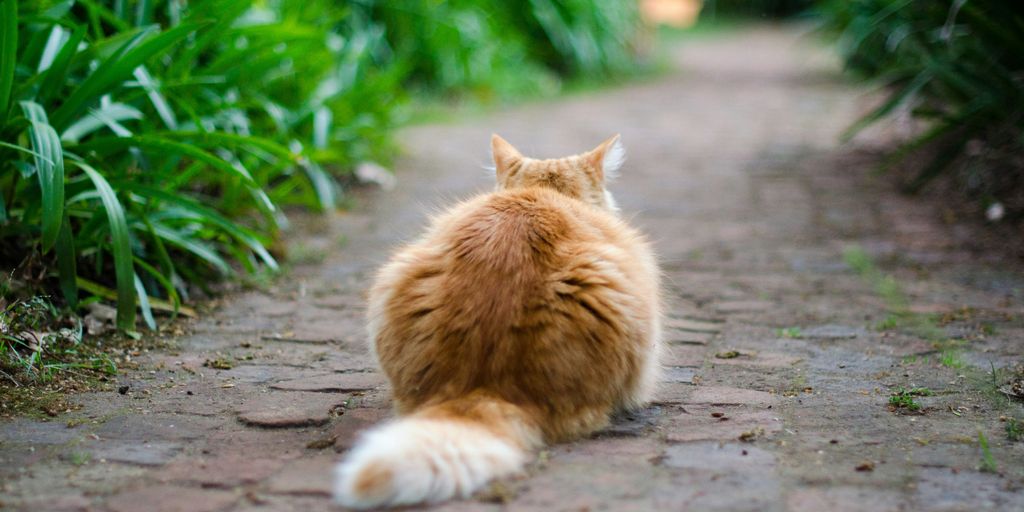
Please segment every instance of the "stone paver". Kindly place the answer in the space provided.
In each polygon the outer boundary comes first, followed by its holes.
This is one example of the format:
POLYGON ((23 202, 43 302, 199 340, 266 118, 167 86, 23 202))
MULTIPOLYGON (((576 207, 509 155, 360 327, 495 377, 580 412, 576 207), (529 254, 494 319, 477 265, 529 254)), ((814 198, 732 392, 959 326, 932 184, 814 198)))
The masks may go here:
POLYGON ((331 466, 364 429, 392 417, 387 387, 364 344, 363 295, 372 273, 395 245, 416 235, 433 209, 493 185, 485 172, 489 135, 497 131, 532 156, 557 156, 585 149, 620 131, 630 154, 621 178, 610 187, 633 222, 651 234, 663 264, 667 307, 665 372, 651 407, 618 417, 594 438, 546 448, 523 476, 501 482, 474 499, 437 506, 446 511, 516 510, 929 511, 1024 510, 1024 443, 1009 443, 1000 417, 1024 417, 1021 405, 994 398, 985 371, 1022 361, 1024 279, 1021 264, 972 241, 972 227, 944 222, 940 205, 901 196, 872 172, 892 134, 884 126, 841 148, 837 136, 875 100, 839 78, 836 60, 792 27, 757 28, 681 43, 673 56, 680 70, 658 80, 497 112, 457 124, 420 126, 402 132, 407 156, 398 163, 399 186, 389 192, 359 191, 356 209, 327 219, 308 219, 315 227, 290 242, 325 252, 322 263, 298 265, 287 278, 267 290, 240 292, 172 342, 172 348, 139 356, 140 369, 117 376, 129 391, 77 395, 81 409, 49 422, 20 419, 0 423, 0 508, 14 510, 121 510, 296 511, 335 510, 329 500, 331 466), (843 262, 846 248, 860 246, 904 288, 911 311, 931 315, 947 336, 969 340, 952 352, 903 328, 882 332, 874 327, 887 317, 886 301, 843 262), (890 410, 888 395, 899 386, 932 388, 916 414, 890 410), (996 472, 983 472, 979 432, 987 438, 996 472))

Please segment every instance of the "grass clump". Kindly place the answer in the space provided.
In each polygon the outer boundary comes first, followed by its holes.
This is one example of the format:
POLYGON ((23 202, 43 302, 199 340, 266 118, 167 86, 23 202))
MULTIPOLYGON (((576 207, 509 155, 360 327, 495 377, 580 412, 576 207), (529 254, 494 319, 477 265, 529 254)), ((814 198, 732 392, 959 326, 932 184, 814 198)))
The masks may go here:
POLYGON ((933 394, 930 389, 922 387, 915 387, 910 389, 898 388, 897 391, 891 394, 888 402, 891 407, 898 410, 904 410, 913 412, 917 412, 922 409, 921 405, 914 399, 915 397, 930 396, 933 394))

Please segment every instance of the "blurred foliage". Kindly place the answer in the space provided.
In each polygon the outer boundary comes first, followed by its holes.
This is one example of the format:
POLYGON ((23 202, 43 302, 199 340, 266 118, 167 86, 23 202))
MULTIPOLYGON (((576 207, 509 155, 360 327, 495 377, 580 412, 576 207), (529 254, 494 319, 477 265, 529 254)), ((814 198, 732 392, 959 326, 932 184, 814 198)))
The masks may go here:
POLYGON ((633 41, 640 24, 634 1, 532 0, 527 2, 410 0, 406 2, 359 0, 349 2, 262 0, 116 0, 0 0, 0 267, 5 268, 0 285, 9 304, 15 301, 12 290, 58 291, 72 309, 93 301, 115 301, 119 329, 133 332, 138 311, 149 328, 156 328, 155 309, 178 314, 184 301, 219 277, 277 269, 271 248, 287 221, 281 207, 291 205, 320 210, 333 209, 345 177, 361 162, 387 163, 396 150, 391 137, 406 113, 406 89, 498 99, 556 90, 562 77, 605 77, 630 71, 635 65, 633 41))
POLYGON ((786 18, 807 12, 815 4, 814 0, 704 0, 701 16, 713 18, 719 16, 728 17, 786 18))
POLYGON ((882 82, 890 89, 889 99, 851 128, 849 136, 866 126, 897 112, 908 112, 925 123, 926 129, 896 153, 894 161, 908 155, 923 156, 914 177, 906 184, 907 191, 917 191, 942 174, 956 175, 968 192, 986 205, 997 205, 1011 215, 1024 214, 1024 3, 1016 0, 958 0, 939 2, 900 0, 830 0, 820 7, 826 30, 835 35, 847 68, 855 74, 882 82))
POLYGON ((423 89, 444 93, 468 93, 485 100, 500 99, 556 90, 559 76, 602 78, 635 70, 637 65, 635 44, 641 27, 637 2, 625 0, 529 0, 518 2, 505 2, 498 0, 413 0, 398 2, 379 0, 358 0, 352 3, 356 19, 371 20, 386 27, 386 36, 399 62, 410 69, 412 82, 423 89))

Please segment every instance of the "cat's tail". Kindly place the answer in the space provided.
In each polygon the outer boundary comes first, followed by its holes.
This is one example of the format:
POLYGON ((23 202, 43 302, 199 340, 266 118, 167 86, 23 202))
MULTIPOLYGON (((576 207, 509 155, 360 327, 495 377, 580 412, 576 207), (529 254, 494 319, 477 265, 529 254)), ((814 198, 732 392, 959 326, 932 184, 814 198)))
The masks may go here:
POLYGON ((455 497, 466 498, 493 479, 514 474, 520 471, 530 456, 532 449, 540 445, 540 434, 532 415, 516 405, 487 395, 474 393, 470 396, 426 407, 411 415, 397 419, 367 432, 335 470, 334 499, 340 505, 360 509, 441 502, 455 497))

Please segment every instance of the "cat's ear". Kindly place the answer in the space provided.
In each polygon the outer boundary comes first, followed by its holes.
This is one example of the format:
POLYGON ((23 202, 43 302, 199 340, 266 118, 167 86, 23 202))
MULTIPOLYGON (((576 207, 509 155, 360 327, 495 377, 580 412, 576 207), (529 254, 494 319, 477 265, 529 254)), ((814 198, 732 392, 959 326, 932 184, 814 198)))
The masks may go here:
POLYGON ((626 156, 625 148, 622 144, 620 135, 616 134, 603 142, 588 154, 594 168, 598 172, 601 179, 612 179, 616 177, 625 160, 626 156))
POLYGON ((491 142, 492 154, 498 180, 501 182, 511 169, 515 168, 522 162, 523 156, 517 149, 504 139, 496 134, 492 134, 491 142))

